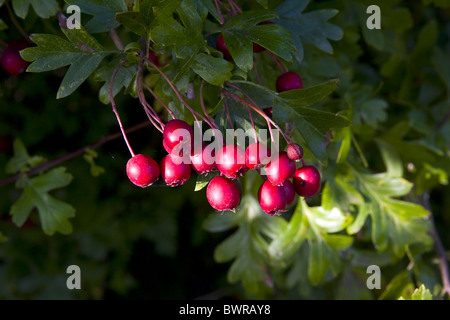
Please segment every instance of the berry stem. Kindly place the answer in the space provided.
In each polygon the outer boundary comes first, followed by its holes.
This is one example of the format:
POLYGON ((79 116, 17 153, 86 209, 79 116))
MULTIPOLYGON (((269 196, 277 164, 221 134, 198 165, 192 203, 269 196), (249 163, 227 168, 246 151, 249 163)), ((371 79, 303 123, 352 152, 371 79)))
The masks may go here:
POLYGON ((228 0, 228 2, 232 9, 235 14, 243 13, 242 12, 242 11, 240 7, 232 0, 228 0))
POLYGON ((5 4, 6 7, 12 23, 13 23, 18 30, 24 38, 28 43, 32 43, 28 35, 18 22, 13 11, 10 6, 8 1, 6 1, 5 4))
MULTIPOLYGON (((234 100, 244 105, 248 106, 254 110, 264 118, 267 122, 272 124, 276 128, 279 130, 285 140, 289 145, 290 141, 290 140, 281 128, 269 117, 262 111, 254 100, 243 90, 237 86, 231 83, 227 82, 226 84, 230 87, 242 93, 250 102, 249 102, 242 98, 226 90, 222 90, 225 91, 225 95, 227 95, 234 100)), ((271 130, 270 125, 269 126, 269 130, 271 130)))
POLYGON ((259 76, 259 75, 256 63, 256 59, 254 57, 253 61, 254 67, 255 78, 256 77, 258 84, 262 86, 262 82, 260 77, 259 76))
POLYGON ((282 65, 277 58, 272 52, 268 51, 267 52, 269 55, 273 60, 279 69, 280 69, 281 73, 285 73, 289 71, 288 70, 286 66, 284 64, 282 65))
POLYGON ((306 164, 303 158, 301 158, 302 166, 306 166, 306 164))
POLYGON ((122 61, 115 69, 111 77, 110 82, 109 91, 110 99, 113 111, 116 116, 122 135, 129 150, 133 158, 135 155, 133 149, 132 149, 128 140, 118 113, 115 102, 113 92, 113 86, 114 80, 117 74, 120 69, 126 62, 127 61, 122 61))
POLYGON ((145 95, 142 88, 142 83, 144 82, 143 77, 143 64, 142 59, 139 63, 138 68, 138 74, 136 82, 137 82, 137 91, 139 100, 141 104, 145 109, 145 111, 149 119, 156 129, 160 131, 162 133, 164 128, 164 124, 160 119, 157 114, 151 106, 147 101, 145 97, 145 95))
POLYGON ((231 117, 229 113, 228 104, 226 100, 224 102, 224 107, 227 117, 227 119, 232 130, 233 129, 234 131, 234 127, 233 124, 231 120, 231 117))
POLYGON ((198 122, 197 115, 201 117, 205 122, 207 122, 205 118, 200 114, 191 108, 187 102, 185 101, 180 93, 164 72, 150 60, 146 57, 144 56, 143 58, 147 64, 148 64, 158 72, 164 79, 169 85, 172 89, 181 103, 191 112, 196 122, 197 120, 198 122))
POLYGON ((170 108, 160 99, 148 85, 144 80, 143 82, 144 86, 152 95, 161 105, 165 108, 172 118, 172 119, 176 119, 176 117, 170 108))
POLYGON ((214 0, 214 3, 216 7, 217 12, 219 16, 221 25, 223 26, 225 24, 223 16, 221 10, 220 11, 218 0, 214 0))
POLYGON ((124 46, 116 30, 114 29, 113 29, 109 31, 109 34, 117 49, 121 51, 123 51, 125 47, 124 46))

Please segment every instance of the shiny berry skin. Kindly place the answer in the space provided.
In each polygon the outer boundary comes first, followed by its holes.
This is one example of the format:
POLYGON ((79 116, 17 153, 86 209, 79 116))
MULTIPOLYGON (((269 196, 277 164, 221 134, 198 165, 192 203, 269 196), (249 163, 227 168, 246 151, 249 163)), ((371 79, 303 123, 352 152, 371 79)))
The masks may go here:
POLYGON ((193 138, 194 133, 192 128, 189 124, 182 120, 177 119, 173 119, 166 123, 163 132, 163 145, 165 149, 170 151, 182 141, 187 143, 188 142, 192 144, 193 138))
POLYGON ((280 151, 278 157, 270 162, 266 167, 266 173, 268 180, 277 186, 282 186, 285 180, 292 178, 294 176, 296 169, 296 165, 294 161, 288 158, 286 151, 280 151))
POLYGON ((288 91, 291 90, 298 89, 302 89, 303 87, 302 79, 301 78, 297 73, 291 71, 283 74, 278 77, 276 81, 276 88, 278 92, 288 91))
POLYGON ((311 197, 316 194, 320 190, 321 184, 321 179, 319 171, 313 166, 304 166, 296 170, 293 182, 296 193, 304 197, 311 197))
POLYGON ((283 187, 273 185, 270 181, 265 181, 260 187, 258 191, 258 201, 263 211, 268 214, 272 215, 279 214, 279 212, 285 211, 286 206, 287 202, 285 192, 283 187))
POLYGON ((212 179, 209 183, 206 192, 206 196, 209 203, 212 207, 218 211, 233 211, 238 205, 240 201, 240 195, 239 190, 237 186, 234 181, 222 176, 217 176, 212 179))
POLYGON ((245 165, 250 169, 256 169, 260 168, 269 163, 270 155, 271 157, 271 152, 269 148, 264 144, 259 142, 251 143, 247 148, 245 152, 245 165))
POLYGON ((220 34, 217 39, 216 42, 216 48, 223 53, 224 58, 229 61, 232 61, 232 57, 224 41, 223 36, 224 35, 220 34))
POLYGON ((290 180, 286 180, 283 184, 283 188, 286 196, 286 201, 287 205, 289 205, 293 202, 294 202, 296 194, 295 189, 293 184, 290 180))
POLYGON ((3 52, 0 58, 0 63, 4 70, 6 70, 9 74, 14 75, 18 75, 24 72, 30 63, 22 59, 19 52, 25 48, 30 47, 28 43, 24 41, 17 41, 10 44, 3 52))
POLYGON ((183 158, 179 158, 179 163, 173 158, 170 153, 161 159, 160 163, 160 167, 161 175, 166 184, 172 187, 183 185, 189 178, 191 173, 191 169, 190 165, 180 160, 183 158))
POLYGON ((158 163, 154 159, 149 156, 142 154, 138 154, 127 161, 126 169, 127 175, 131 182, 137 186, 144 188, 149 186, 153 184, 159 177, 160 173, 160 169, 158 163))
POLYGON ((191 154, 190 159, 191 165, 195 172, 202 174, 206 174, 217 170, 217 166, 215 160, 215 150, 210 151, 206 144, 203 144, 201 150, 196 150, 195 147, 191 154))
POLYGON ((303 156, 303 148, 299 145, 295 143, 291 143, 287 146, 287 150, 286 151, 289 158, 294 161, 299 161, 303 156))
POLYGON ((266 115, 270 118, 274 117, 273 116, 273 108, 271 107, 266 107, 268 108, 264 108, 263 110, 266 115))
POLYGON ((234 179, 239 177, 248 170, 245 164, 245 153, 243 149, 237 145, 233 144, 231 145, 227 145, 222 148, 218 150, 216 157, 216 163, 217 167, 222 174, 229 178, 234 179))

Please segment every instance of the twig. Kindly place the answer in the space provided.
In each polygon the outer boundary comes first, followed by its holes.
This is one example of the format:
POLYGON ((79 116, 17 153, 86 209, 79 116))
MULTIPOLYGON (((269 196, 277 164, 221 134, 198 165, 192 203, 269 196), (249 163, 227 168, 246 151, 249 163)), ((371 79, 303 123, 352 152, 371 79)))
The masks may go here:
POLYGON ((450 118, 450 109, 443 117, 436 126, 435 129, 435 131, 439 131, 450 118))
POLYGON ((8 1, 6 1, 5 4, 6 7, 11 20, 11 21, 22 35, 28 43, 32 43, 28 35, 18 22, 13 11, 10 6, 8 1))
MULTIPOLYGON (((14 182, 16 181, 24 175, 31 176, 55 166, 59 164, 83 154, 84 154, 87 149, 95 149, 111 141, 119 138, 122 136, 122 132, 120 131, 113 134, 106 136, 104 136, 97 141, 84 147, 78 149, 55 159, 48 161, 39 165, 24 173, 20 173, 9 177, 0 181, 0 187, 14 182)), ((149 126, 150 125, 148 121, 146 121, 139 124, 133 126, 125 130, 126 133, 129 134, 140 130, 149 126)))
POLYGON ((422 199, 422 203, 424 206, 430 213, 429 219, 430 219, 432 226, 431 231, 430 229, 430 234, 434 240, 435 248, 439 258, 439 263, 443 285, 441 293, 443 297, 446 293, 450 298, 450 280, 449 267, 446 255, 446 251, 441 239, 437 231, 429 199, 429 192, 424 192, 421 197, 422 199))
POLYGON ((110 36, 113 41, 115 45, 118 50, 123 51, 125 47, 124 46, 120 38, 115 29, 113 29, 109 31, 110 36))
POLYGON ((219 6, 218 0, 214 0, 214 3, 216 7, 217 12, 219 16, 222 27, 225 24, 223 16, 219 6))
POLYGON ((114 113, 115 114, 124 139, 127 146, 130 152, 134 158, 135 154, 128 140, 125 132, 124 131, 122 123, 119 115, 117 110, 114 98, 113 89, 114 80, 117 74, 120 69, 126 62, 127 61, 123 61, 116 67, 111 77, 110 82, 109 92, 111 105, 112 105, 112 109, 114 113))

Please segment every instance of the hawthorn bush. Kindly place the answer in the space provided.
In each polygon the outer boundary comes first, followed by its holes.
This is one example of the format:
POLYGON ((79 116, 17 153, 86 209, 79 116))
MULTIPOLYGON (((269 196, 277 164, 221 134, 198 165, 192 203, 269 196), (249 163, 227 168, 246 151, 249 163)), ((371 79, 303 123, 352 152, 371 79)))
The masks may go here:
POLYGON ((0 162, 4 170, 0 172, 0 297, 4 299, 97 299, 122 298, 171 299, 213 298, 306 299, 447 299, 450 293, 448 258, 450 215, 448 179, 450 172, 450 2, 445 0, 400 1, 216 0, 103 0, 30 1, 0 0, 1 75, 0 98, 0 162), (226 129, 249 131, 254 138, 269 131, 269 140, 250 145, 239 140, 211 155, 206 142, 192 152, 184 141, 195 142, 196 120, 202 120, 202 130, 215 129, 225 137, 226 129), (77 264, 81 270, 82 290, 68 290, 66 267, 77 264), (375 4, 380 8, 381 29, 368 29, 368 6, 375 4), (380 267, 380 287, 368 288, 373 265, 380 267), (280 147, 270 161, 257 151, 269 149, 276 141, 280 147), (199 160, 197 165, 177 164, 175 155, 199 160), (80 9, 80 21, 75 12, 67 9, 70 4, 80 9), (208 155, 225 161, 207 163, 208 155))

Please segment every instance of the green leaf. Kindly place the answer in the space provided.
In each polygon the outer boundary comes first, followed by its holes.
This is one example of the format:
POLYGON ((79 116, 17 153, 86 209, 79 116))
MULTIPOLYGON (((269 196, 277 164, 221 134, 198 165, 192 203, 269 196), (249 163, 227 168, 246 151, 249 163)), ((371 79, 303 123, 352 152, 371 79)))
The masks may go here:
MULTIPOLYGON (((102 103, 106 104, 110 104, 110 81, 113 73, 116 68, 120 62, 120 57, 112 60, 110 63, 101 67, 95 72, 94 77, 95 81, 105 82, 103 86, 99 89, 99 99, 102 103)), ((119 69, 116 75, 114 80, 112 93, 114 97, 120 92, 122 88, 128 88, 136 74, 137 70, 137 65, 132 65, 127 67, 124 66, 119 69)))
POLYGON ((310 106, 314 104, 319 102, 332 93, 336 90, 339 84, 339 79, 333 79, 320 84, 306 88, 302 89, 292 90, 286 91, 278 94, 278 96, 281 100, 285 100, 291 107, 303 107, 310 106))
POLYGON ((177 10, 183 24, 174 19, 169 9, 170 14, 158 14, 157 19, 158 24, 151 32, 151 39, 165 48, 170 45, 174 47, 175 54, 177 58, 190 60, 189 59, 207 45, 206 44, 201 32, 203 29, 203 19, 194 8, 194 3, 190 0, 188 1, 183 1, 180 6, 173 8, 177 10))
POLYGON ((68 204, 50 195, 49 192, 55 189, 67 186, 72 180, 72 176, 65 172, 66 168, 60 167, 51 170, 37 177, 29 179, 25 177, 23 182, 24 188, 23 192, 19 199, 13 205, 10 212, 13 222, 19 227, 23 225, 27 219, 33 208, 37 208, 44 232, 49 235, 59 232, 65 234, 72 233, 72 226, 68 219, 74 217, 75 213, 75 209, 68 204))
POLYGON ((75 91, 96 69, 105 57, 113 52, 103 50, 105 49, 83 28, 79 29, 71 29, 62 28, 63 33, 65 34, 69 41, 53 35, 37 34, 31 36, 32 41, 38 46, 26 49, 21 52, 22 57, 28 61, 33 61, 26 71, 33 72, 42 72, 57 69, 69 65, 70 66, 64 77, 57 94, 57 98, 62 98, 66 97, 75 91))
POLYGON ((197 179, 194 191, 196 192, 201 190, 206 187, 213 178, 219 175, 219 173, 217 172, 211 172, 213 173, 203 174, 199 174, 197 175, 197 179))
POLYGON ((192 65, 192 70, 196 73, 202 78, 206 81, 214 85, 220 86, 226 81, 230 79, 232 75, 231 70, 233 69, 233 65, 225 60, 202 53, 196 55, 194 63, 192 65))
POLYGON ((20 139, 15 139, 13 145, 13 147, 14 157, 10 159, 6 165, 6 166, 5 170, 7 174, 13 174, 17 173, 23 169, 28 163, 29 165, 29 159, 30 157, 23 143, 20 139))
POLYGON ((415 289, 411 296, 411 300, 433 300, 433 296, 431 292, 426 288, 424 284, 422 284, 419 288, 415 289))
POLYGON ((294 41, 297 48, 296 58, 300 63, 303 59, 304 55, 304 44, 308 43, 313 45, 323 51, 332 54, 333 49, 328 39, 336 41, 342 39, 343 33, 341 28, 327 21, 336 15, 339 11, 332 9, 324 9, 303 13, 310 0, 288 0, 281 3, 275 10, 279 17, 277 23, 287 28, 294 36, 294 41))
POLYGON ((120 24, 115 18, 116 13, 119 12, 126 11, 127 7, 124 0, 78 0, 65 0, 68 4, 73 5, 79 6, 82 13, 87 14, 93 16, 88 22, 83 24, 86 29, 91 33, 95 33, 106 32, 111 30, 119 26, 120 24))
POLYGON ((116 14, 116 20, 131 31, 148 40, 152 27, 157 23, 156 15, 163 20, 173 13, 180 3, 180 0, 144 0, 139 3, 138 10, 136 11, 121 12, 116 14))
POLYGON ((276 14, 272 11, 262 10, 255 10, 247 11, 235 16, 227 21, 222 32, 225 42, 233 60, 240 69, 247 71, 253 68, 253 42, 257 43, 268 50, 279 56, 286 61, 291 61, 295 51, 295 47, 292 38, 292 34, 285 28, 278 24, 257 25, 261 22, 270 20, 275 18, 276 14))
POLYGON ((436 47, 431 58, 431 61, 437 73, 441 78, 445 84, 447 88, 447 91, 450 92, 450 55, 445 53, 440 49, 436 47))
POLYGON ((12 0, 12 6, 14 11, 17 16, 23 19, 27 17, 29 9, 30 3, 38 16, 44 19, 47 19, 52 16, 56 14, 59 9, 58 4, 56 0, 12 0))

